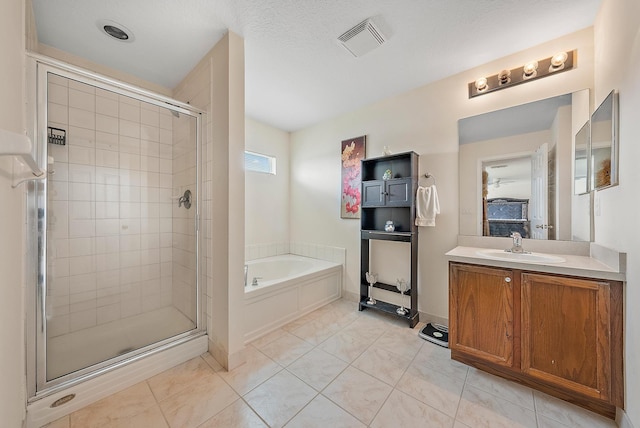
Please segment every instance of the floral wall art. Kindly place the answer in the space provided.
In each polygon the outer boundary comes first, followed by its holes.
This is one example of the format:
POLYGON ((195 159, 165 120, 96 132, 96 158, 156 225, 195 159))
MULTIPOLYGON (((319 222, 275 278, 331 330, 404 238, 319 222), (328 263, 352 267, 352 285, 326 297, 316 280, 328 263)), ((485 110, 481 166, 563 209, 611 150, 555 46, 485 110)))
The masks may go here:
POLYGON ((348 218, 359 219, 361 206, 361 160, 365 158, 365 153, 366 137, 363 136, 342 141, 341 146, 341 159, 342 165, 341 172, 341 218, 348 218))

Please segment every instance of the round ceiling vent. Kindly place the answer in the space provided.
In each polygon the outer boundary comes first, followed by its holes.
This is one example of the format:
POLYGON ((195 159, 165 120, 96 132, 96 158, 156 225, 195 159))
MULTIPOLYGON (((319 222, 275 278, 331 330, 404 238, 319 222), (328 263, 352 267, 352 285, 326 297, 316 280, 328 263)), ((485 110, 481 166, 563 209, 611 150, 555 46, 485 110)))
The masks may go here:
POLYGON ((101 33, 107 36, 111 39, 123 42, 134 42, 134 33, 121 24, 108 20, 100 20, 96 23, 101 33))

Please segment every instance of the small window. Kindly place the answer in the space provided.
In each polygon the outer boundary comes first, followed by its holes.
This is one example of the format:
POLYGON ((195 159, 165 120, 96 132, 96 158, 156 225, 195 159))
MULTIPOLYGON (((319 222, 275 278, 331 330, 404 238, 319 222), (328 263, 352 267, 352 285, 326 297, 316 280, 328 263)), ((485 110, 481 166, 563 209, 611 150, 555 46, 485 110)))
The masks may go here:
POLYGON ((271 156, 261 154, 247 151, 245 151, 245 171, 251 171, 271 174, 276 175, 276 158, 271 156))

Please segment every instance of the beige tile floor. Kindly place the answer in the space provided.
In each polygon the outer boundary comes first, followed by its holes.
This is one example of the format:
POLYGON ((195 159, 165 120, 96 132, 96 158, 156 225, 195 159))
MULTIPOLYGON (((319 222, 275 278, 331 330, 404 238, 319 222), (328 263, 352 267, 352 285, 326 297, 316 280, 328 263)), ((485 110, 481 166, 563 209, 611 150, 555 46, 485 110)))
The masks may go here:
POLYGON ((228 373, 207 353, 49 424, 48 428, 133 427, 140 428, 153 427, 346 427, 446 427, 450 428, 503 427, 561 428, 566 427, 616 427, 613 421, 533 390, 487 374, 451 360, 449 350, 420 339, 417 334, 422 324, 411 330, 403 322, 372 311, 358 312, 354 302, 339 300, 247 345, 247 363, 228 373))

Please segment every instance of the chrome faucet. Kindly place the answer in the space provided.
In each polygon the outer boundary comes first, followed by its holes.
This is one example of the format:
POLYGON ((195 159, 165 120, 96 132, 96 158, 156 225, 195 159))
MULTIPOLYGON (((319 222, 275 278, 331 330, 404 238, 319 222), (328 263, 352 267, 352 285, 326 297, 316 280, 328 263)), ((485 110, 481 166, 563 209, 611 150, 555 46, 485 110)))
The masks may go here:
POLYGON ((251 284, 252 286, 256 286, 260 285, 258 283, 258 279, 262 279, 262 277, 253 277, 253 279, 251 284))
POLYGON ((513 238, 513 245, 511 249, 508 249, 504 251, 515 253, 527 253, 525 252, 522 246, 522 239, 523 239, 520 233, 518 232, 511 232, 513 233, 509 236, 513 238))

